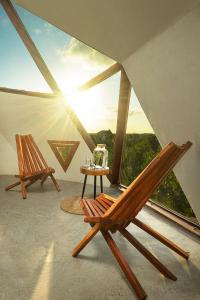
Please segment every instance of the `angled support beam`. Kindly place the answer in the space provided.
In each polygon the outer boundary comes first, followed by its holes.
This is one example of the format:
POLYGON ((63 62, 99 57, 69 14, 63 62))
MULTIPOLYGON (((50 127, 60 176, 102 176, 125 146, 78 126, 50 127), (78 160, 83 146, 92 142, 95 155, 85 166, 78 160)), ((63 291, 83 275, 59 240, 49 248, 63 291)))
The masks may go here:
POLYGON ((128 116, 129 107, 131 92, 131 85, 127 76, 123 68, 121 71, 120 91, 119 96, 118 113, 117 122, 116 135, 114 149, 113 163, 112 170, 112 182, 113 184, 117 184, 119 183, 119 179, 120 169, 123 151, 123 148, 126 132, 128 116))
POLYGON ((122 66, 118 63, 116 63, 110 67, 106 70, 94 77, 90 80, 85 83, 78 88, 78 91, 84 91, 91 88, 92 87, 102 82, 108 78, 112 76, 116 73, 122 69, 122 66))
MULTIPOLYGON (((43 76, 46 81, 54 93, 54 95, 63 97, 62 92, 56 82, 49 70, 32 40, 21 20, 12 4, 10 0, 0 0, 0 2, 2 5, 9 18, 13 24, 18 33, 39 69, 43 76)), ((95 145, 92 140, 90 136, 87 132, 82 124, 69 104, 67 104, 65 99, 67 113, 68 111, 69 116, 86 143, 91 151, 93 151, 95 147, 95 145)), ((7 88, 7 92, 11 92, 9 91, 7 88)), ((16 89, 15 92, 17 91, 16 89)))
POLYGON ((49 93, 37 92, 31 91, 21 90, 9 88, 4 87, 0 87, 0 92, 15 94, 23 95, 28 96, 36 97, 41 98, 48 98, 55 99, 56 97, 56 95, 52 93, 53 94, 49 93))
POLYGON ((0 0, 0 2, 19 35, 24 43, 27 49, 31 55, 41 73, 51 89, 54 93, 59 94, 61 93, 59 87, 50 72, 47 66, 36 47, 27 31, 20 18, 10 0, 0 0))
POLYGON ((85 142, 89 148, 92 153, 95 148, 95 145, 92 139, 85 129, 81 122, 80 121, 76 114, 70 106, 65 99, 65 105, 69 116, 72 121, 78 130, 85 142))
MULTIPOLYGON (((10 0, 0 0, 0 2, 19 35, 36 64, 41 73, 55 95, 63 97, 62 92, 59 87, 57 83, 53 77, 46 64, 40 54, 22 22, 12 3, 10 0)), ((81 86, 78 90, 82 91, 86 90, 99 83, 105 80, 116 73, 121 70, 122 66, 118 63, 117 63, 112 66, 103 72, 81 86)), ((74 124, 88 146, 92 153, 93 149, 94 151, 95 145, 90 136, 87 132, 82 124, 69 104, 65 101, 68 114, 74 124)), ((15 90, 15 93, 23 94, 27 95, 25 91, 18 92, 20 91, 15 90)), ((3 88, 0 90, 7 92, 13 92, 8 89, 3 88)))

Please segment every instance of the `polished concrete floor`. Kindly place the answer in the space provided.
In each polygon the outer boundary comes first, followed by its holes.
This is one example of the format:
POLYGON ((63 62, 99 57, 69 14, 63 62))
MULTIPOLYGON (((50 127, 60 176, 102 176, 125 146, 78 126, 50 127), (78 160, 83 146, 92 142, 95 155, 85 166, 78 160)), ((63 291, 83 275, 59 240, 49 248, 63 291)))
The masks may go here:
MULTIPOLYGON (((61 193, 57 193, 49 180, 46 184, 43 192, 37 184, 29 188, 28 200, 22 200, 17 189, 7 192, 3 191, 5 185, 13 182, 13 178, 9 176, 0 176, 0 300, 101 300, 136 299, 135 295, 115 261, 105 242, 99 233, 77 258, 72 258, 71 253, 73 248, 90 228, 87 224, 83 223, 83 217, 66 213, 60 210, 59 203, 67 195, 80 195, 82 185, 77 183, 60 181, 60 185, 62 189, 61 193)), ((191 257, 188 262, 131 224, 128 229, 137 238, 149 249, 178 277, 178 281, 174 282, 161 276, 158 271, 119 234, 115 234, 114 238, 148 295, 148 299, 155 300, 200 300, 200 240, 162 218, 146 208, 139 214, 139 218, 164 234, 183 248, 190 251, 191 257)), ((92 191, 91 185, 87 191, 92 191)), ((105 192, 116 193, 111 190, 105 192)))

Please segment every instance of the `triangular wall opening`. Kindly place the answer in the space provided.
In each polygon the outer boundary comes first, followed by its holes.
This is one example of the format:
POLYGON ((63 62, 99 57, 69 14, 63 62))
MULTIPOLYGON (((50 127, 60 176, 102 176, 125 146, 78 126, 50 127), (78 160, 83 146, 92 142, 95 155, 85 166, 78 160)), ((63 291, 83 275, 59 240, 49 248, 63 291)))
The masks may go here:
POLYGON ((64 171, 65 172, 66 172, 68 168, 77 149, 80 143, 81 142, 75 141, 62 141, 52 140, 48 140, 48 143, 56 157, 64 171))
POLYGON ((71 92, 89 80, 105 70, 116 62, 92 48, 79 41, 46 21, 22 8, 22 7, 15 5, 17 11, 28 32, 39 51, 41 55, 62 91, 65 95, 71 94, 71 92))
POLYGON ((0 5, 0 63, 0 87, 12 88, 13 89, 32 91, 41 92, 52 92, 35 64, 33 59, 26 48, 18 34, 4 10, 2 6, 0 5))
MULTIPOLYGON (((120 177, 121 184, 128 186, 140 173, 144 169, 157 153, 159 153, 161 149, 159 142, 138 100, 132 88, 132 93, 130 102, 128 119, 126 136, 124 148, 123 153, 120 177)), ((154 194, 151 199, 157 203, 158 203, 187 217, 194 219, 195 216, 185 195, 181 188, 181 187, 173 172, 171 172, 168 176, 164 182, 154 194)))

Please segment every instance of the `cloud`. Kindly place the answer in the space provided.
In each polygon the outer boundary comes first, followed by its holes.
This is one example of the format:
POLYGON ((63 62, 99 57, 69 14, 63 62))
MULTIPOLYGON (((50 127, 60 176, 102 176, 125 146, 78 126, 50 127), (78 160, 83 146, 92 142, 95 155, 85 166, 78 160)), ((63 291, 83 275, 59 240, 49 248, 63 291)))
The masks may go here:
POLYGON ((118 107, 116 106, 106 106, 106 110, 113 113, 117 113, 118 111, 118 107))
POLYGON ((42 30, 38 28, 34 28, 36 29, 33 29, 33 31, 36 35, 40 35, 42 32, 42 30))
POLYGON ((46 33, 50 35, 50 34, 55 33, 53 34, 58 34, 58 29, 51 24, 47 22, 45 22, 44 25, 44 29, 46 33))
POLYGON ((130 118, 131 116, 135 116, 138 115, 143 114, 142 110, 129 110, 128 116, 129 114, 130 118))
POLYGON ((111 59, 102 54, 74 38, 71 38, 70 42, 62 49, 57 49, 57 54, 62 62, 65 63, 69 60, 80 61, 84 61, 91 64, 96 65, 101 65, 108 66, 114 63, 115 62, 111 59))
MULTIPOLYGON (((128 114, 130 117, 139 115, 143 114, 143 111, 140 109, 135 108, 133 109, 130 108, 128 114)), ((116 106, 112 105, 114 106, 106 106, 106 110, 110 112, 111 113, 116 113, 118 112, 118 108, 117 104, 116 106)))

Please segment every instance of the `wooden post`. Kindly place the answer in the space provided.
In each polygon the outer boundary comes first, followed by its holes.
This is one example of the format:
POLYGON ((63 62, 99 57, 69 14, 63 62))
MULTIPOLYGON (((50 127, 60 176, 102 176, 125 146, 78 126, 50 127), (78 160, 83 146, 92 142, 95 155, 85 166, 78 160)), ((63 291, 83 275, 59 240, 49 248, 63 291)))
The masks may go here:
POLYGON ((131 85, 127 76, 123 68, 121 71, 120 91, 119 93, 118 114, 117 121, 116 136, 115 141, 113 158, 112 175, 112 182, 113 184, 117 184, 119 183, 119 179, 120 169, 123 151, 123 148, 126 132, 128 115, 129 107, 131 92, 131 85))

